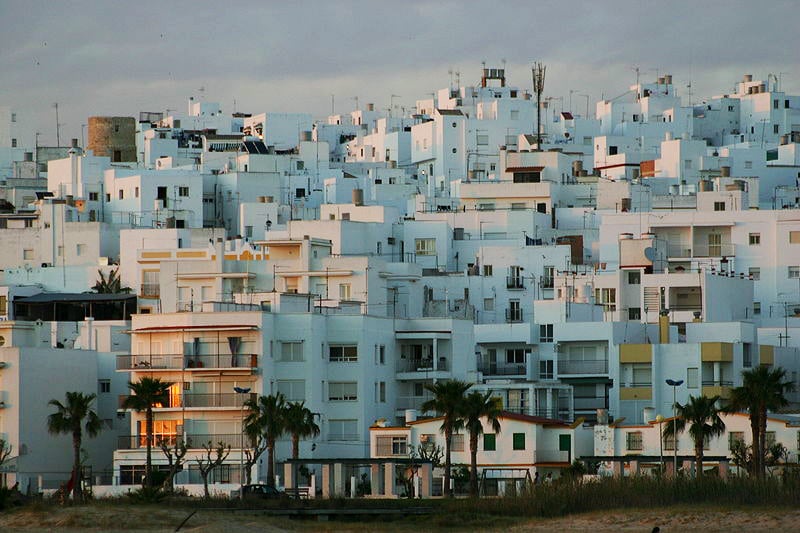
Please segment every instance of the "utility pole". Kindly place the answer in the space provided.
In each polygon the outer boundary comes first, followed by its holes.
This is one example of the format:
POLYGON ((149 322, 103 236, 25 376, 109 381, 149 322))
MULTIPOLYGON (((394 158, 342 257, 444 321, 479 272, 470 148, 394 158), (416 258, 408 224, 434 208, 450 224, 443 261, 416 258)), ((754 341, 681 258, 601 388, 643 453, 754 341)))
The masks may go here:
POLYGON ((541 109, 541 99, 544 88, 545 75, 546 67, 540 62, 536 62, 532 67, 533 89, 537 96, 537 144, 541 146, 542 138, 541 109))
POLYGON ((57 143, 57 147, 60 147, 60 126, 59 119, 58 104, 57 102, 53 104, 54 109, 55 107, 56 125, 57 143))

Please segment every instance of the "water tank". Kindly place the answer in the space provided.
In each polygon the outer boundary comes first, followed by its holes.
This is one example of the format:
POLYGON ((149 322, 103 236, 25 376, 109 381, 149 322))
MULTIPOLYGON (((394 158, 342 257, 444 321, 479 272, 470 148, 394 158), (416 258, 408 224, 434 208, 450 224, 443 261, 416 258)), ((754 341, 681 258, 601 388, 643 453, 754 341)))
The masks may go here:
POLYGON ((374 111, 374 103, 368 103, 367 106, 367 111, 374 111))
POLYGON ((352 192, 352 203, 357 206, 362 206, 363 204, 363 189, 353 189, 352 192))
POLYGON ((573 176, 580 176, 580 173, 583 169, 583 164, 582 160, 577 160, 572 163, 573 176))
POLYGON ((743 81, 746 82, 751 82, 752 80, 752 75, 750 74, 745 74, 743 77, 743 81))

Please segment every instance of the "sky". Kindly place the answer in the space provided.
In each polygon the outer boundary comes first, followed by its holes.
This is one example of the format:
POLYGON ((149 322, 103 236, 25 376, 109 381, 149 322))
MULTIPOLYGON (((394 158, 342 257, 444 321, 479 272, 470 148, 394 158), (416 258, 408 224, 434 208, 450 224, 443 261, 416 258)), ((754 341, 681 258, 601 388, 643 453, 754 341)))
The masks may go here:
POLYGON ((54 105, 57 101, 62 145, 83 135, 81 126, 93 115, 138 116, 138 111, 186 110, 189 96, 221 104, 223 112, 311 112, 316 119, 354 109, 356 96, 361 107, 373 101, 376 108, 388 108, 392 103, 409 108, 435 90, 449 86, 458 71, 462 85, 479 83, 481 66, 505 68, 508 84, 530 89, 532 62, 546 64, 545 96, 561 97, 567 110, 572 90, 572 110, 584 114, 587 93, 593 101, 622 94, 636 79, 636 67, 643 82, 671 73, 678 93, 687 97, 689 83, 694 104, 713 95, 728 93, 746 72, 766 81, 768 73, 777 75, 786 93, 800 94, 800 50, 795 43, 800 21, 800 4, 795 0, 695 0, 495 1, 353 1, 193 0, 82 1, 0 0, 0 105, 16 109, 23 139, 20 144, 31 146, 38 131, 41 145, 56 145, 56 119, 54 105))

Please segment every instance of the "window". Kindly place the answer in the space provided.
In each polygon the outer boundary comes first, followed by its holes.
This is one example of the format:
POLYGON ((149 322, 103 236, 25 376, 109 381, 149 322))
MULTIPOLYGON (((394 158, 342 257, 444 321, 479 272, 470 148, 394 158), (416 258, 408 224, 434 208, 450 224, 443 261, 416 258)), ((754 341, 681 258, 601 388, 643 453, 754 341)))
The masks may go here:
POLYGON ((513 450, 525 450, 525 433, 513 433, 512 440, 512 444, 513 450))
POLYGON ((494 311, 495 306, 494 305, 494 299, 492 298, 484 298, 484 303, 483 308, 484 306, 484 311, 494 311))
POLYGON ((687 170, 691 170, 692 168, 692 161, 691 159, 688 159, 684 160, 684 169, 687 170))
POLYGON ((339 300, 350 300, 351 296, 351 284, 347 283, 339 284, 339 300))
POLYGON ((525 349, 507 349, 506 352, 506 362, 512 364, 525 364, 525 349))
POLYGON ((330 362, 354 362, 358 361, 358 349, 357 345, 331 345, 329 348, 329 358, 330 362))
POLYGON ((353 419, 330 419, 328 425, 328 439, 334 441, 354 441, 359 440, 357 420, 353 419))
POLYGON ((761 313, 761 303, 756 301, 754 301, 753 304, 753 311, 754 315, 760 315, 761 313))
POLYGON ((89 192, 88 198, 89 196, 89 201, 98 201, 99 197, 99 193, 97 192, 89 192))
POLYGON ((119 200, 123 200, 124 198, 124 191, 123 189, 119 189, 118 192, 118 198, 119 200))
POLYGON ((63 257, 64 255, 64 247, 60 245, 58 246, 57 247, 57 256, 59 257, 63 257))
POLYGON ((76 244, 76 254, 77 256, 81 256, 85 254, 86 250, 86 244, 82 244, 78 243, 80 244, 76 244))
POLYGON ((382 365, 385 364, 386 360, 386 349, 385 345, 380 345, 378 351, 378 363, 382 365))
POLYGON ((773 132, 774 134, 778 134, 779 132, 779 126, 778 124, 774 124, 773 127, 773 132))
POLYGON ((643 451, 643 443, 642 432, 637 431, 635 432, 630 432, 626 433, 626 451, 643 451))
POLYGON ((477 145, 480 146, 484 146, 488 145, 489 141, 489 136, 484 134, 480 134, 482 135, 477 135, 477 145))
POLYGON ((743 367, 749 368, 752 367, 752 343, 743 343, 743 367))
POLYGON ((12 138, 11 141, 11 146, 12 148, 16 148, 17 146, 17 140, 16 138, 12 138))
POLYGON ((774 99, 773 102, 773 107, 774 109, 778 109, 779 107, 779 101, 778 99, 774 99))
POLYGON ((496 434, 492 433, 485 433, 483 436, 483 447, 484 451, 496 451, 496 434))
POLYGON ((110 379, 101 379, 99 380, 98 381, 98 392, 102 394, 103 393, 110 393, 111 386, 111 382, 110 379))
POLYGON ((788 278, 791 279, 796 279, 800 278, 800 266, 788 266, 788 278))
POLYGON ((408 451, 407 436, 378 436, 376 440, 376 451, 378 456, 407 455, 408 451))
POLYGON ((376 401, 383 403, 387 402, 386 401, 386 382, 381 381, 381 382, 376 383, 376 401))
POLYGON ((306 397, 305 390, 305 380, 278 380, 276 383, 276 389, 277 393, 283 394, 287 401, 297 402, 300 401, 305 401, 306 397))
POLYGON ((415 250, 417 255, 421 255, 425 256, 430 255, 436 255, 436 239, 419 238, 415 240, 415 250))
POLYGON ((800 243, 800 231, 790 231, 789 234, 789 243, 792 244, 796 244, 800 243))
POLYGON ((11 122, 13 123, 17 121, 17 115, 16 113, 12 113, 11 116, 11 122))
POLYGON ((606 311, 616 311, 616 288, 595 288, 595 303, 603 306, 606 311))
POLYGON ((135 198, 139 198, 139 188, 137 185, 134 190, 134 194, 135 198))
MULTIPOLYGON (((749 245, 753 246, 756 245, 760 245, 760 233, 749 233, 749 245)), ((791 243, 791 239, 790 237, 790 241, 791 243)), ((791 231, 790 234, 792 233, 791 231)))
POLYGON ((33 249, 24 249, 23 252, 23 259, 26 260, 33 260, 34 258, 34 253, 33 249))
POLYGON ((748 272, 749 276, 755 281, 761 280, 760 279, 760 267, 749 267, 748 272))
MULTIPOLYGON (((162 441, 173 442, 178 433, 177 432, 179 420, 153 420, 153 444, 157 444, 162 441)), ((146 432, 146 423, 143 419, 137 422, 137 432, 140 447, 145 447, 147 443, 146 432)))
POLYGON ((422 449, 430 451, 434 450, 436 445, 436 434, 421 434, 419 441, 420 442, 419 447, 422 449))
POLYGON ((328 401, 357 401, 357 382, 329 382, 329 388, 328 401))
POLYGON ((451 438, 451 452, 465 452, 465 443, 464 434, 453 434, 451 438))
POLYGON ((296 163, 296 169, 299 171, 301 171, 305 169, 304 162, 305 161, 299 160, 296 163))
POLYGON ((629 308, 628 311, 628 320, 640 320, 641 318, 641 308, 637 307, 633 308, 629 308))
POLYGON ((745 439, 745 435, 744 432, 735 432, 733 431, 728 433, 728 449, 733 451, 735 443, 739 442, 744 443, 745 439))
POLYGON ((627 274, 628 285, 639 285, 641 282, 641 272, 639 271, 629 271, 627 274))
POLYGON ((699 375, 698 368, 687 368, 687 378, 686 382, 687 384, 687 388, 692 389, 697 389, 699 385, 698 383, 699 379, 699 375))
POLYGON ((753 165, 752 161, 745 161, 744 164, 744 168, 747 169, 752 169, 753 165))
POLYGON ((547 379, 554 379, 554 360, 539 360, 539 378, 544 380, 547 379))
POLYGON ((675 451, 676 440, 674 435, 670 435, 664 434, 663 437, 664 446, 664 450, 669 451, 675 451))
POLYGON ((491 265, 484 265, 483 268, 483 276, 492 276, 493 274, 493 266, 491 265))
POLYGON ((725 202, 714 202, 714 211, 725 211, 725 202))
POLYGON ((281 362, 299 362, 304 361, 303 348, 303 341, 297 341, 295 342, 281 342, 280 352, 277 360, 281 362))
POLYGON ((539 342, 553 342, 553 324, 543 324, 538 327, 540 331, 539 336, 539 342))

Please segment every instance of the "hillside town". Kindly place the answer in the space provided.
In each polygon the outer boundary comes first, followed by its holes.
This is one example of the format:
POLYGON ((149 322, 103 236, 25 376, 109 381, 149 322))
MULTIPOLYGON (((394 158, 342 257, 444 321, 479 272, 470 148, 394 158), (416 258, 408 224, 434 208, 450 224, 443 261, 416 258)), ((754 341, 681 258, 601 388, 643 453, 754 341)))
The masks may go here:
POLYGON ((670 472, 712 469, 722 476, 742 466, 740 445, 754 445, 747 413, 722 413, 725 427, 701 446, 704 458, 696 462, 696 440, 678 429, 680 408, 703 396, 720 405, 733 398, 748 371, 782 369, 787 403, 763 418, 763 443, 784 449, 775 462, 798 463, 800 445, 800 96, 783 93, 779 74, 723 80, 715 97, 694 101, 666 73, 603 89, 616 95, 593 103, 588 96, 546 97, 546 67, 535 63, 529 87, 510 86, 505 69, 486 65, 429 93, 408 109, 387 96, 388 107, 355 100, 352 110, 318 120, 309 113, 231 110, 201 95, 188 96, 185 110, 142 111, 136 116, 87 116, 84 139, 28 147, 19 134, 27 118, 10 107, 0 107, 0 485, 36 494, 79 487, 97 496, 121 494, 142 485, 151 465, 191 493, 228 495, 259 482, 313 495, 438 496, 456 484, 440 464, 469 465, 484 494, 505 494, 535 480, 558 478, 581 461, 600 475, 623 476, 660 468, 670 472), (479 438, 461 423, 445 436, 439 391, 459 382, 497 407, 495 416, 482 419, 479 438), (75 391, 92 396, 96 425, 82 435, 79 474, 71 434, 48 422, 56 404, 75 391), (253 435, 247 427, 259 414, 301 402, 308 419, 303 429, 253 435), (158 399, 143 405, 145 384, 164 386, 158 399), (399 466, 412 473, 407 485, 395 475, 399 466))

